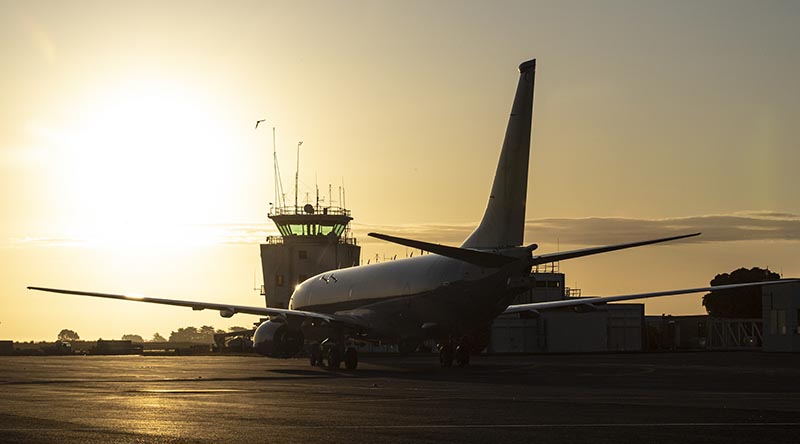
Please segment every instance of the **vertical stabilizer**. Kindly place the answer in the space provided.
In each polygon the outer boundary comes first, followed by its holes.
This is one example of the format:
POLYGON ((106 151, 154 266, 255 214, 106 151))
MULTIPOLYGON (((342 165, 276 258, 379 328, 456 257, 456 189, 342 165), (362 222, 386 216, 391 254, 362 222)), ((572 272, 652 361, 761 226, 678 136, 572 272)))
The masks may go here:
POLYGON ((466 248, 502 248, 522 245, 525 221, 533 98, 535 71, 535 59, 522 63, 519 67, 520 77, 514 100, 500 157, 486 210, 479 225, 460 247, 466 248))

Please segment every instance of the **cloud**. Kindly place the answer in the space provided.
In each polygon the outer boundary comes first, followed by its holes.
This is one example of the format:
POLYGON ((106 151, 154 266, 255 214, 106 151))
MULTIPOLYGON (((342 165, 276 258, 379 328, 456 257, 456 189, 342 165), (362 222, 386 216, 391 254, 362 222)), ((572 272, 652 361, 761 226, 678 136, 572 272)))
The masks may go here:
POLYGON ((12 238, 4 245, 7 246, 17 247, 24 246, 41 246, 46 247, 55 246, 74 247, 86 245, 86 241, 82 239, 69 237, 48 237, 44 236, 36 237, 28 236, 30 237, 12 238))
POLYGON ((277 235, 277 230, 266 223, 222 223, 218 224, 195 224, 176 226, 170 226, 158 231, 157 236, 150 236, 148 232, 136 233, 123 229, 106 231, 120 234, 91 236, 28 236, 12 238, 1 244, 0 246, 21 247, 29 246, 34 247, 91 247, 121 245, 132 242, 138 245, 155 247, 165 245, 201 246, 206 245, 252 245, 264 242, 268 236, 277 235))
MULTIPOLYGON (((444 244, 460 244, 472 231, 475 227, 474 224, 422 224, 390 226, 363 224, 353 222, 352 226, 353 230, 358 237, 366 237, 367 233, 374 232, 396 236, 409 238, 444 244)), ((374 242, 385 242, 383 241, 369 238, 374 242)))
POLYGON ((695 216, 689 217, 661 219, 597 218, 531 220, 526 223, 526 234, 551 241, 555 239, 567 244, 588 245, 622 242, 634 239, 677 235, 698 232, 702 232, 702 236, 689 240, 695 242, 766 241, 800 241, 800 216, 781 213, 742 213, 744 214, 695 216))
MULTIPOLYGON (((602 245, 699 232, 703 235, 683 242, 778 241, 800 241, 800 215, 777 212, 742 212, 725 215, 709 215, 674 218, 652 219, 616 218, 607 217, 530 219, 526 223, 526 242, 553 243, 558 242, 565 245, 602 245)), ((277 231, 270 223, 224 223, 186 226, 184 231, 189 234, 182 243, 212 245, 252 245, 263 243, 268 236, 277 236, 277 231)), ((365 236, 370 232, 377 232, 443 244, 458 245, 474 230, 474 224, 419 224, 388 226, 353 223, 353 232, 361 245, 382 242, 365 236)), ((13 239, 11 245, 52 246, 71 246, 92 245, 92 240, 72 237, 51 237, 42 236, 13 239)))
MULTIPOLYGON (((613 218, 607 217, 530 219, 526 223, 525 239, 529 242, 556 243, 575 245, 600 245, 699 232, 703 235, 686 241, 699 242, 769 241, 800 241, 800 215, 776 212, 743 212, 725 215, 711 215, 658 219, 613 218)), ((473 225, 459 225, 424 224, 415 226, 393 227, 389 226, 353 225, 363 232, 376 231, 399 236, 449 244, 459 244, 473 230, 473 225)))

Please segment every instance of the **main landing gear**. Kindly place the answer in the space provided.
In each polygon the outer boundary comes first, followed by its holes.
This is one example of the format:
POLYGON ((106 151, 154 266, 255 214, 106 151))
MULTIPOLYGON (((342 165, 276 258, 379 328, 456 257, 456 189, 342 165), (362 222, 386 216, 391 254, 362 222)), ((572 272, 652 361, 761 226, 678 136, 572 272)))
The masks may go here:
POLYGON ((441 367, 447 368, 452 367, 454 362, 459 367, 464 367, 468 365, 470 360, 470 355, 468 347, 464 344, 457 344, 450 340, 438 346, 439 350, 439 359, 441 367))
POLYGON ((329 339, 325 339, 322 343, 312 343, 309 352, 309 363, 313 366, 318 366, 323 367, 329 370, 338 370, 343 360, 345 369, 350 370, 355 370, 358 364, 358 354, 356 348, 352 346, 346 346, 341 343, 337 344, 329 339))

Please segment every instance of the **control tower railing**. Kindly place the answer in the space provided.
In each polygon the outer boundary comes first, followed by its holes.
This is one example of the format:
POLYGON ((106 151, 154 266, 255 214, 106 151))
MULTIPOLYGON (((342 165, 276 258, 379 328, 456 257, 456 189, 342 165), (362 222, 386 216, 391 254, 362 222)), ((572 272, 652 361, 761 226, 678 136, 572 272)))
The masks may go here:
MULTIPOLYGON (((285 243, 284 237, 279 235, 273 236, 267 236, 265 240, 265 244, 270 245, 281 245, 285 243)), ((338 238, 337 241, 338 244, 342 244, 357 245, 357 241, 355 237, 351 236, 348 232, 348 235, 344 235, 338 238)), ((300 238, 300 236, 297 237, 300 238)))
POLYGON ((351 217, 351 211, 341 207, 331 206, 324 206, 307 204, 301 207, 299 206, 270 207, 269 216, 305 215, 321 215, 342 216, 351 217))

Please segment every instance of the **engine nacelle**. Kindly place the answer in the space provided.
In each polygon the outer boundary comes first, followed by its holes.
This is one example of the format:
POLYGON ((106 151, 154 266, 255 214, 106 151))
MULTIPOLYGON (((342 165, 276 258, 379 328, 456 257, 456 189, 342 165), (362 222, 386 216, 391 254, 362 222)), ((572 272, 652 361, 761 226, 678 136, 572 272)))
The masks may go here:
POLYGON ((258 326, 253 337, 253 346, 255 351, 262 355, 275 358, 288 358, 294 356, 302 350, 304 342, 304 338, 302 333, 299 329, 295 330, 291 329, 286 321, 280 320, 269 320, 258 326))
POLYGON ((231 318, 236 312, 232 309, 223 309, 225 310, 220 310, 220 316, 224 318, 231 318))

